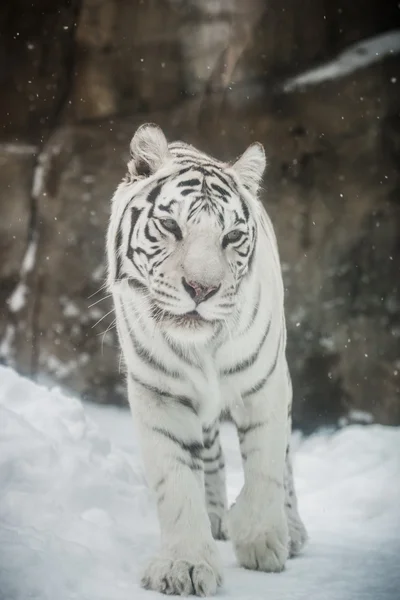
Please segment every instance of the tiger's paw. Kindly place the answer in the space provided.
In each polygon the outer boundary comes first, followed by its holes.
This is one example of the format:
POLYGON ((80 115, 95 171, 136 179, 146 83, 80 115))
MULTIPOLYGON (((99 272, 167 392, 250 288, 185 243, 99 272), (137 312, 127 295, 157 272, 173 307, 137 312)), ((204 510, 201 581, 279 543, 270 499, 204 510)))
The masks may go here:
POLYGON ((250 506, 243 512, 238 510, 238 503, 230 510, 230 534, 233 541, 236 556, 240 565, 248 569, 269 572, 279 572, 283 570, 288 557, 289 543, 289 537, 287 520, 283 510, 274 510, 264 518, 259 518, 256 523, 252 516, 258 513, 253 513, 250 506))
POLYGON ((218 586, 222 585, 222 574, 214 569, 205 561, 194 562, 183 559, 171 559, 160 557, 156 557, 150 561, 143 574, 141 580, 141 584, 143 588, 170 595, 178 595, 183 596, 194 595, 203 597, 215 594, 218 586))
POLYGON ((280 532, 275 531, 263 532, 255 539, 248 541, 241 541, 234 544, 235 552, 240 565, 248 569, 269 572, 279 572, 283 570, 288 556, 288 550, 285 538, 280 532))

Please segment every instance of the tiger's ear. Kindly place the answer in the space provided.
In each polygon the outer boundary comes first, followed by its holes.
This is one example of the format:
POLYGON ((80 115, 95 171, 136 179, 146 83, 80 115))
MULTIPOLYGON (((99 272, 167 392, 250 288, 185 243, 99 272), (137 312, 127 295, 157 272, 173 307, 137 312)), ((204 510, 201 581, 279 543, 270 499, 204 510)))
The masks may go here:
POLYGON ((256 196, 266 167, 266 157, 263 145, 257 142, 250 145, 238 160, 233 164, 232 169, 234 170, 244 186, 252 194, 256 196))
POLYGON ((168 159, 168 144, 165 135, 159 126, 150 123, 141 125, 137 130, 131 141, 130 145, 131 159, 128 165, 129 172, 132 177, 148 177, 155 173, 163 164, 168 159))

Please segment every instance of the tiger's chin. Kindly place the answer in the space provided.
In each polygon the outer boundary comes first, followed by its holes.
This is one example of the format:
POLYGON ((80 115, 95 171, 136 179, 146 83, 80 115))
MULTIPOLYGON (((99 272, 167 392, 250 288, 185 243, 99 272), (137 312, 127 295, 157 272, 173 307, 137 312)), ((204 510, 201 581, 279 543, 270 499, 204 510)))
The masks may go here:
POLYGON ((162 317, 158 314, 157 323, 171 337, 178 341, 186 344, 191 343, 203 343, 208 341, 215 333, 219 321, 212 321, 204 318, 196 311, 192 311, 179 315, 163 311, 162 317))

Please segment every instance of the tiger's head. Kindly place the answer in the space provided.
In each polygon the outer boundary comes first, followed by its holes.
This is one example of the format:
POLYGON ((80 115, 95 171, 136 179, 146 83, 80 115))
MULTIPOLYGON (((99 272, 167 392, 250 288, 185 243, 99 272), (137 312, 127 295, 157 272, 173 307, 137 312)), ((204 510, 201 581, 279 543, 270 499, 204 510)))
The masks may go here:
POLYGON ((131 142, 131 160, 128 165, 128 177, 118 188, 114 196, 107 243, 109 269, 108 282, 110 290, 117 294, 122 289, 136 298, 131 304, 139 307, 138 295, 142 295, 144 304, 161 326, 173 330, 212 332, 217 323, 224 322, 234 311, 240 286, 252 267, 257 237, 257 193, 266 164, 263 146, 253 143, 240 158, 232 165, 215 160, 191 146, 180 142, 169 144, 160 128, 147 123, 138 129, 131 142))

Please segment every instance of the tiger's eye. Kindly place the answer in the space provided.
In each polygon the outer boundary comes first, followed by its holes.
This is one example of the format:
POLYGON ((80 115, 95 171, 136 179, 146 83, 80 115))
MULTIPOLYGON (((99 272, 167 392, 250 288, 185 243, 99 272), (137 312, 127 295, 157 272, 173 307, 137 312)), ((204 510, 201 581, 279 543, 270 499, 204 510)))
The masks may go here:
POLYGON ((234 242, 238 241, 243 234, 244 233, 240 230, 234 230, 230 232, 225 236, 228 242, 234 242))
POLYGON ((244 235, 243 231, 236 229, 238 230, 233 230, 226 234, 223 238, 222 243, 222 247, 225 248, 228 244, 236 242, 244 235))
POLYGON ((181 240, 182 238, 182 234, 181 230, 179 226, 175 220, 171 218, 166 218, 168 219, 162 219, 161 222, 162 226, 176 237, 176 239, 181 240))

